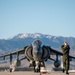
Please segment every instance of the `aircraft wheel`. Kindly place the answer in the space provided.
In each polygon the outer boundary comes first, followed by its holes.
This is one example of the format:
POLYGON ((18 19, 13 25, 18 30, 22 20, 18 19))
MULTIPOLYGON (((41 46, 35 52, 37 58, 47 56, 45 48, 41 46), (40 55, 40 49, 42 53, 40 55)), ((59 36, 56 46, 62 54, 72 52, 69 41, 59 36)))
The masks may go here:
POLYGON ((34 68, 34 72, 40 72, 40 66, 36 69, 35 70, 35 65, 34 68))
POLYGON ((39 64, 38 72, 40 72, 40 66, 39 64))
POLYGON ((38 69, 36 69, 36 72, 40 72, 40 65, 38 69))
POLYGON ((12 72, 12 68, 10 68, 10 72, 12 72))
POLYGON ((35 66, 34 68, 34 72, 36 72, 35 66))
POLYGON ((34 66, 34 72, 36 72, 35 65, 34 66))
POLYGON ((40 70, 36 69, 33 71, 38 73, 39 71, 40 70))
POLYGON ((39 73, 40 71, 40 65, 39 67, 39 73))

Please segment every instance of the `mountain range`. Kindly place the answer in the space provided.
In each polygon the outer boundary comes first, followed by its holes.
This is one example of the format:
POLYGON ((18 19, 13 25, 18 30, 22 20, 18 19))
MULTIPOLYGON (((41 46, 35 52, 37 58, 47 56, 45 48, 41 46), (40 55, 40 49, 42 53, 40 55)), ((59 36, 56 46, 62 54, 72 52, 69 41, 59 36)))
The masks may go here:
POLYGON ((37 39, 42 41, 42 45, 45 45, 52 46, 50 47, 60 51, 61 53, 61 46, 65 40, 66 41, 67 41, 70 46, 72 52, 74 53, 75 51, 75 38, 73 37, 68 37, 58 36, 54 36, 46 34, 36 33, 32 34, 29 33, 25 34, 18 34, 10 38, 6 39, 0 39, 0 54, 1 54, 13 51, 23 48, 28 45, 31 45, 35 39, 36 41, 37 39))

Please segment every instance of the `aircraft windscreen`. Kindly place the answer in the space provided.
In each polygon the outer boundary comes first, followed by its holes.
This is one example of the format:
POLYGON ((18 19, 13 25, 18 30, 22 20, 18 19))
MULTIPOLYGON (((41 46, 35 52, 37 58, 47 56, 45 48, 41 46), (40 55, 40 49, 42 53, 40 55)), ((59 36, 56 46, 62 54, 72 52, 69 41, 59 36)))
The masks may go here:
POLYGON ((33 46, 41 46, 42 44, 43 43, 39 40, 37 40, 33 42, 33 46))

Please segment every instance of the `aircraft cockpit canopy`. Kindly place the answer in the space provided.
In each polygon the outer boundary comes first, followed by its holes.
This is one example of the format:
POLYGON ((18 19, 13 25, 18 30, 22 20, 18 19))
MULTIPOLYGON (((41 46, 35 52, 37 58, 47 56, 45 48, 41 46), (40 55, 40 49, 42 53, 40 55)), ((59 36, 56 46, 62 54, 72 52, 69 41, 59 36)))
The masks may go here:
POLYGON ((37 40, 33 42, 33 46, 41 46, 42 44, 43 43, 39 40, 37 40))

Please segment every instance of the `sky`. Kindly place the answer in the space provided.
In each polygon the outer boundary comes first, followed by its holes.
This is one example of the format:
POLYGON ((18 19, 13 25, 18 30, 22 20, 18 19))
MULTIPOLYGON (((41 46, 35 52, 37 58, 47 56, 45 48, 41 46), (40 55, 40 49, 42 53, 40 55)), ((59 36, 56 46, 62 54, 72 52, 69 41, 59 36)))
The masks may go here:
POLYGON ((38 33, 47 34, 55 36, 73 37, 75 37, 75 0, 0 0, 0 39, 3 39, 8 38, 21 33, 38 33))

